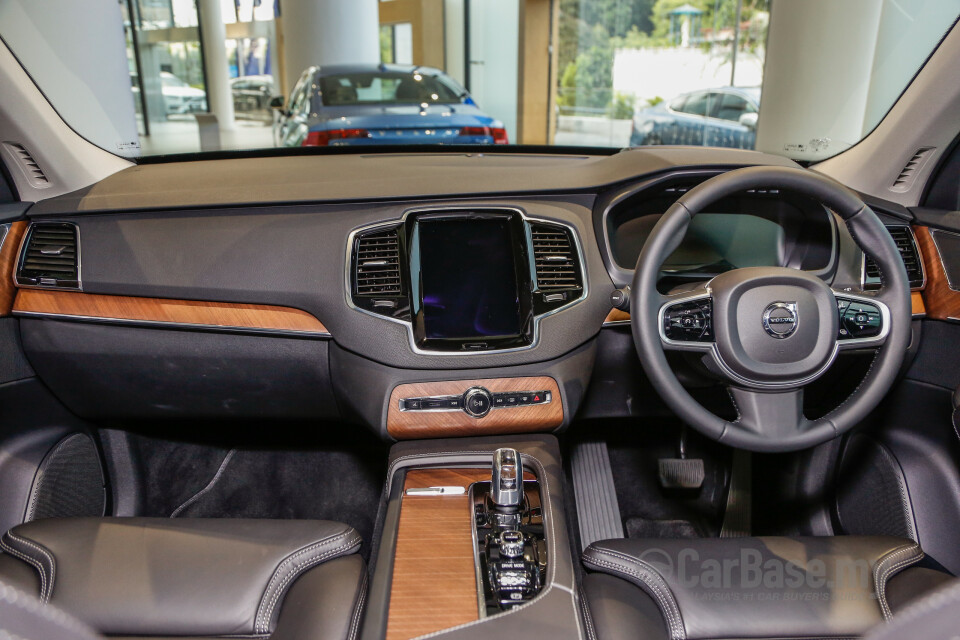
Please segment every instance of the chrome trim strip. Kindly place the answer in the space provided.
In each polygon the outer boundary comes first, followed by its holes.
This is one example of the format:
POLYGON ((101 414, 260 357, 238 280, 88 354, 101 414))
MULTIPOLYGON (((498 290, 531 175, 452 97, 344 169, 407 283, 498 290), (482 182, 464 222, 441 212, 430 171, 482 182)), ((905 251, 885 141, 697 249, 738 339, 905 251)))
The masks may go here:
MULTIPOLYGON (((419 207, 406 210, 398 219, 383 221, 359 227, 351 231, 347 236, 344 276, 344 291, 347 305, 352 309, 376 318, 404 325, 407 329, 409 347, 417 355, 465 357, 508 353, 529 350, 538 346, 540 335, 540 323, 542 319, 553 315, 580 303, 588 296, 589 286, 586 260, 578 231, 572 224, 561 221, 529 216, 521 208, 502 205, 467 204, 432 207, 419 207), (354 242, 357 235, 379 228, 391 228, 403 225, 411 214, 465 211, 471 211, 507 212, 519 214, 525 223, 542 223, 563 226, 571 232, 577 252, 583 284, 581 295, 562 306, 540 315, 534 316, 531 344, 525 346, 481 351, 439 351, 419 348, 416 344, 412 322, 373 313, 354 305, 352 298, 351 264, 354 242)), ((530 243, 529 225, 527 225, 527 239, 530 243)))
POLYGON ((604 321, 601 327, 607 327, 628 326, 631 324, 631 320, 615 320, 613 321, 604 321))
POLYGON ((431 486, 429 487, 418 487, 406 489, 403 495, 412 496, 461 496, 467 493, 467 488, 462 486, 431 486))
POLYGON ((16 256, 13 272, 14 283, 16 287, 28 289, 73 291, 71 292, 83 291, 82 278, 81 241, 79 226, 74 222, 66 220, 45 220, 38 222, 31 222, 23 234, 16 256), (30 237, 35 226, 49 223, 60 224, 68 224, 74 227, 76 235, 76 247, 77 275, 78 287, 65 287, 41 285, 33 285, 18 282, 17 274, 20 269, 21 259, 27 242, 30 237))
POLYGON ((478 615, 480 619, 486 618, 487 616, 484 582, 480 564, 480 555, 479 540, 477 534, 476 509, 475 507, 476 499, 474 492, 477 483, 475 482, 470 484, 468 491, 468 502, 471 514, 471 537, 473 545, 473 555, 478 601, 478 615))
POLYGON ((2 250, 5 241, 9 231, 12 223, 4 223, 0 225, 0 250, 2 250))
POLYGON ((929 231, 934 243, 944 275, 948 283, 948 287, 953 291, 960 291, 960 283, 953 283, 950 279, 939 243, 937 241, 937 235, 941 234, 954 236, 960 238, 960 233, 951 232, 939 229, 934 229, 930 228, 929 231))
MULTIPOLYGON (((278 329, 202 324, 149 320, 64 314, 14 310, 12 314, 18 317, 103 324, 130 326, 141 326, 147 328, 178 329, 225 333, 267 335, 304 338, 329 339, 333 336, 328 332, 322 332, 282 329, 278 329)), ((38 287, 44 289, 54 289, 51 287, 38 287)))
MULTIPOLYGON (((923 259, 915 234, 911 226, 906 224, 884 224, 884 228, 902 227, 907 229, 916 250, 922 274, 922 281, 920 285, 911 287, 909 291, 918 291, 924 289, 927 283, 927 276, 923 259)), ((865 268, 866 254, 858 245, 861 255, 861 268, 859 285, 861 290, 867 290, 865 268)), ((879 284, 875 286, 870 285, 876 289, 881 288, 879 284)))

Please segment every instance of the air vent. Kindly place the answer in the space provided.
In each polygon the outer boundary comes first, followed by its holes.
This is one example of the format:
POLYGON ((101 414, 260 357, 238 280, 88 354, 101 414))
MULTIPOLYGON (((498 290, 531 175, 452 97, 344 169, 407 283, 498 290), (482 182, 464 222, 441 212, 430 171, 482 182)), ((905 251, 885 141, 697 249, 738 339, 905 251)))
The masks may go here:
POLYGON ((926 162, 931 153, 935 149, 932 147, 925 147, 917 150, 915 154, 907 162, 890 188, 891 191, 900 192, 907 192, 912 188, 920 171, 926 162))
POLYGON ((68 223, 37 223, 30 226, 17 273, 17 283, 23 285, 80 289, 78 232, 76 226, 68 223))
MULTIPOLYGON (((924 280, 924 272, 916 242, 911 229, 907 226, 901 225, 887 226, 888 231, 896 244, 907 273, 911 288, 918 288, 923 286, 924 280)), ((869 288, 875 288, 880 286, 880 271, 873 259, 865 256, 864 263, 864 287, 869 288)))
POLYGON ((38 189, 46 188, 50 186, 49 180, 37 162, 23 145, 16 143, 8 142, 3 144, 22 171, 30 185, 38 189))
POLYGON ((356 244, 355 255, 355 276, 356 294, 363 296, 402 296, 402 285, 400 271, 400 252, 397 229, 388 231, 371 233, 359 237, 356 244))
POLYGON ((567 290, 581 289, 582 283, 575 248, 569 231, 562 227, 543 224, 535 224, 531 227, 538 289, 542 291, 567 290))

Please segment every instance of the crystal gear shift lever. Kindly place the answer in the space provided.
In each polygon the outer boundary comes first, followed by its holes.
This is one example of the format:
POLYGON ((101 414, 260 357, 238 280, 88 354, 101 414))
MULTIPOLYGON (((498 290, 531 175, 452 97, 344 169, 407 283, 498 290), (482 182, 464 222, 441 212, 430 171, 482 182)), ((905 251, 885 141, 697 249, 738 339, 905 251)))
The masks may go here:
POLYGON ((494 451, 492 469, 491 500, 497 512, 504 514, 514 514, 519 510, 522 501, 523 481, 522 465, 520 455, 514 448, 502 448, 494 451))

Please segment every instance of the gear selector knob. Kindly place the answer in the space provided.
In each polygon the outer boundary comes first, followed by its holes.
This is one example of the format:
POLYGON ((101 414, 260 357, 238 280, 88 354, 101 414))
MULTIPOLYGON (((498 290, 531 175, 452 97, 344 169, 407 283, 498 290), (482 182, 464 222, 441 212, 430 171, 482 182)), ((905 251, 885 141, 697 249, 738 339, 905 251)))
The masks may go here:
POLYGON ((519 508, 521 503, 523 479, 522 465, 519 453, 513 448, 502 448, 495 451, 493 457, 491 499, 498 511, 511 512, 519 508))

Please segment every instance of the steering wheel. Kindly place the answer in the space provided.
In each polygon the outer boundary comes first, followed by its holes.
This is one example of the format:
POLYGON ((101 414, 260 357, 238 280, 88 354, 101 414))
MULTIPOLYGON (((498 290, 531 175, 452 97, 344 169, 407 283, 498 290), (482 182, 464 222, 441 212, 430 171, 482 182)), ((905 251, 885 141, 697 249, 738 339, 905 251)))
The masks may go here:
POLYGON ((908 278, 895 244, 876 214, 848 189, 817 173, 796 168, 748 167, 717 175, 684 194, 657 222, 640 253, 632 282, 631 329, 642 366, 667 405, 686 423, 713 440, 751 451, 782 452, 812 447, 848 431, 876 407, 894 382, 910 342, 911 306, 908 278), (841 216, 858 246, 877 263, 882 274, 880 290, 868 293, 834 290, 816 275, 799 269, 775 267, 740 268, 720 274, 698 289, 668 296, 658 292, 657 282, 663 262, 681 244, 692 218, 718 199, 750 189, 779 189, 814 198, 841 216), (803 389, 827 370, 841 349, 876 349, 874 361, 861 384, 841 405, 820 419, 810 420, 803 415, 803 389), (722 419, 699 404, 681 385, 666 359, 665 350, 697 351, 705 366, 724 381, 739 417, 733 421, 722 419))

